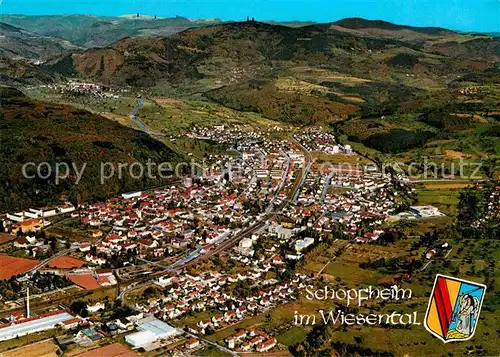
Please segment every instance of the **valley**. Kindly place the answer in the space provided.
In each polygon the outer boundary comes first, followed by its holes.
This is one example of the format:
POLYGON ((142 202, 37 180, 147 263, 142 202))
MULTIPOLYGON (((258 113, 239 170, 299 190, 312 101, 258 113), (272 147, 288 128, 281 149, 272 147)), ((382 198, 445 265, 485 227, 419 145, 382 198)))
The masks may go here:
POLYGON ((19 355, 31 347, 40 354, 71 356, 108 356, 112 350, 127 356, 379 356, 496 355, 499 263, 500 97, 500 38, 488 34, 459 32, 437 27, 415 27, 351 17, 331 23, 299 22, 203 20, 135 14, 124 16, 63 15, 45 16, 0 15, 0 77, 0 266, 0 354, 19 355), (459 278, 488 287, 479 326, 470 342, 445 344, 422 326, 436 273, 459 278), (325 286, 342 292, 367 288, 406 289, 414 294, 407 299, 371 300, 350 306, 348 301, 309 298, 311 290, 323 291, 325 286), (414 314, 418 323, 378 324, 301 324, 330 308, 348 315, 414 314))

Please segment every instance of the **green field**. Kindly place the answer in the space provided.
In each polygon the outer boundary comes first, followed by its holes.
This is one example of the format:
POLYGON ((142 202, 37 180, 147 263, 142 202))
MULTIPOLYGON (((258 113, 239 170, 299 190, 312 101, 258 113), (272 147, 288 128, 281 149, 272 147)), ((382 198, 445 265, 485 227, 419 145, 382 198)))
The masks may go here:
POLYGON ((459 201, 459 195, 460 189, 435 189, 431 190, 427 189, 418 190, 418 195, 417 197, 419 205, 431 205, 436 207, 445 214, 454 216, 457 212, 457 205, 459 201))
POLYGON ((303 327, 294 327, 277 336, 277 341, 282 344, 286 346, 291 346, 302 342, 306 339, 308 330, 303 327))

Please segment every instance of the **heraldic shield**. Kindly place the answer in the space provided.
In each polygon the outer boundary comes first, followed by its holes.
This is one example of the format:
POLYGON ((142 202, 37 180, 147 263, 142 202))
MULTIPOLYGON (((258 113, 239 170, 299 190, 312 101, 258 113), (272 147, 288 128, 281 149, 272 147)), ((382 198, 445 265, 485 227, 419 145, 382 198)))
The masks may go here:
POLYGON ((433 289, 427 310, 424 323, 426 329, 432 334, 440 339, 444 342, 460 341, 464 341, 472 338, 476 329, 479 319, 480 312, 486 289, 486 285, 438 274, 435 280, 433 289))

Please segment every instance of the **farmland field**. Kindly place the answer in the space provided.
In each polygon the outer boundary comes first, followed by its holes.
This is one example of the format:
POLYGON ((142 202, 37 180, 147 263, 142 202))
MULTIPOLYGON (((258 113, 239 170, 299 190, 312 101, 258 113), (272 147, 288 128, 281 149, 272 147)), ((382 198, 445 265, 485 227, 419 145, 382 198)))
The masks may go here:
POLYGON ((9 256, 5 255, 0 255, 0 279, 8 279, 13 276, 21 274, 35 267, 39 262, 38 260, 19 258, 9 256))
POLYGON ((16 237, 16 236, 10 234, 4 233, 0 233, 0 244, 2 244, 10 242, 17 238, 16 237))
POLYGON ((458 197, 460 190, 459 188, 439 188, 418 190, 418 204, 423 205, 432 205, 438 208, 446 214, 455 215, 456 213, 457 205, 459 201, 458 197))
POLYGON ((103 356, 110 357, 136 357, 141 355, 133 351, 127 347, 119 343, 115 343, 110 345, 85 352, 76 356, 81 357, 105 357, 103 356))
POLYGON ((51 340, 46 340, 38 342, 12 350, 6 352, 0 353, 0 357, 54 357, 58 356, 59 347, 51 340))

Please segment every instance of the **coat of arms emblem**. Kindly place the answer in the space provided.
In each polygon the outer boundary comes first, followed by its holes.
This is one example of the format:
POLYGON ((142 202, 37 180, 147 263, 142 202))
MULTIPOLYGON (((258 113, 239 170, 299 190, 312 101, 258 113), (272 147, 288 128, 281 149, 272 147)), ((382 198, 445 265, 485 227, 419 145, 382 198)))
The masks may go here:
POLYGON ((433 290, 429 302, 424 322, 425 328, 432 334, 440 339, 444 342, 460 341, 464 341, 472 338, 476 329, 483 300, 486 289, 485 285, 473 282, 451 277, 438 274, 435 280, 433 290))

